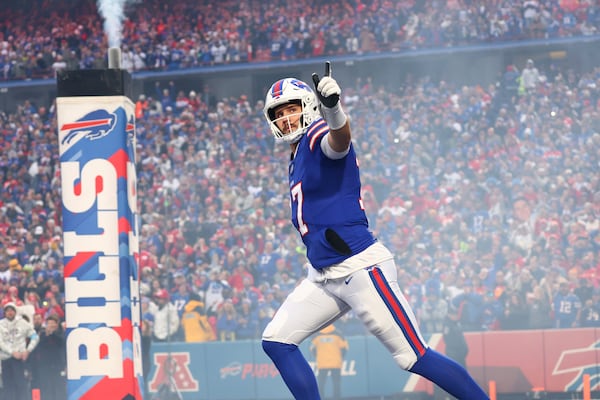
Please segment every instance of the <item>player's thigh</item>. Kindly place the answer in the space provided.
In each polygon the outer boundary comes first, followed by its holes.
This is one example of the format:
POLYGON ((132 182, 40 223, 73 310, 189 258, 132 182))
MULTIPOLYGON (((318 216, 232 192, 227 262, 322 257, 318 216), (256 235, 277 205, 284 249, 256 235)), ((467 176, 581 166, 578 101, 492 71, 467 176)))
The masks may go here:
POLYGON ((304 279, 289 295, 285 300, 263 332, 263 340, 274 341, 299 345, 305 339, 345 313, 349 308, 346 304, 318 285, 308 280, 304 279))
POLYGON ((398 364, 405 369, 409 369, 424 352, 427 346, 418 328, 415 316, 408 302, 398 286, 396 268, 392 260, 373 267, 356 272, 349 284, 343 287, 344 294, 340 295, 352 308, 371 333, 381 341, 392 354, 398 364))

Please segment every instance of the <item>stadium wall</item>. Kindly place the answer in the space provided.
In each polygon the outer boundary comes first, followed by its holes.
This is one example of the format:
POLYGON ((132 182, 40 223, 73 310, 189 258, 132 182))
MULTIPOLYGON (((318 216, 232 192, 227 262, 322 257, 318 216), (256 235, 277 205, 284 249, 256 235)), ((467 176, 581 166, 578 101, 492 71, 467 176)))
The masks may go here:
MULTIPOLYGON (((496 382, 498 394, 522 394, 521 398, 534 391, 540 391, 573 395, 583 392, 583 374, 589 374, 593 390, 600 390, 600 329, 579 329, 479 332, 466 334, 469 350, 467 364, 469 371, 486 390, 491 380, 496 382)), ((147 380, 151 393, 157 392, 162 384, 170 381, 181 393, 183 400, 227 399, 232 400, 276 400, 289 398, 289 394, 275 367, 263 352, 259 341, 238 341, 234 342, 184 343, 157 343, 152 346, 151 356, 152 368, 147 380)), ((433 393, 432 384, 420 377, 401 370, 393 361, 386 349, 372 336, 348 337, 349 345, 342 372, 342 396, 356 398, 392 396, 399 394, 433 393)), ((432 348, 444 352, 445 346, 441 335, 435 334, 427 339, 432 348)), ((308 340, 301 347, 314 369, 314 360, 308 350, 308 340)))

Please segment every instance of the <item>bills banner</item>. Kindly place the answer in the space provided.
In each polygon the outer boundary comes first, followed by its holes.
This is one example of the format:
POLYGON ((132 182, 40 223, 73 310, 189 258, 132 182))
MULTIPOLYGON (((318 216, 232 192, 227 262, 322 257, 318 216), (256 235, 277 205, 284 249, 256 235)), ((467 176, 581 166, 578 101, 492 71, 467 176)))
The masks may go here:
MULTIPOLYGON (((581 329, 476 332, 465 334, 469 349, 467 369, 487 392, 491 380, 496 382, 498 395, 521 394, 521 398, 533 397, 535 391, 558 393, 556 398, 577 397, 583 392, 583 376, 588 374, 594 398, 598 398, 600 387, 600 330, 591 328, 581 329)), ((148 377, 150 393, 155 394, 162 385, 170 385, 183 400, 283 400, 291 397, 276 368, 262 350, 260 341, 237 341, 231 342, 188 343, 154 343, 151 352, 152 368, 148 377)), ((384 346, 373 336, 355 336, 347 338, 349 345, 341 372, 341 389, 343 398, 398 396, 402 393, 433 394, 434 389, 432 383, 417 375, 401 370, 384 346)), ((441 334, 425 337, 431 347, 443 353, 446 348, 441 334)), ((308 348, 309 339, 300 346, 315 372, 319 374, 308 348)), ((326 396, 332 395, 330 379, 326 387, 326 396)))
POLYGON ((57 98, 64 247, 64 260, 68 396, 68 400, 127 399, 142 399, 143 381, 141 359, 139 282, 137 262, 138 250, 138 223, 135 162, 135 134, 134 105, 127 96, 80 96, 57 98))

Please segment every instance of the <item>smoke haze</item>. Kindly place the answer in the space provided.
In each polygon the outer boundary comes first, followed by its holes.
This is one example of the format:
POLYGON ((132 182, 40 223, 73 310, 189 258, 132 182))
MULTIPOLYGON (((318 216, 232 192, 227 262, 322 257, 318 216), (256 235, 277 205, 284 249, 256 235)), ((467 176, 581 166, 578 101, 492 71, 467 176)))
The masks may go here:
POLYGON ((97 4, 100 15, 104 18, 104 29, 108 39, 108 43, 109 47, 116 47, 120 48, 122 35, 122 28, 124 17, 124 7, 128 0, 97 0, 97 4))

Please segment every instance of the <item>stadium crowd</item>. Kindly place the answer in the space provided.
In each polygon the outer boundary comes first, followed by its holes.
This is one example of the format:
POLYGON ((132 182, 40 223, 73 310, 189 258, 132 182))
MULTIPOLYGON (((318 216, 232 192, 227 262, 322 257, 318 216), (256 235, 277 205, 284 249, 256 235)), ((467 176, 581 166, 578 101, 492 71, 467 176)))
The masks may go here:
MULTIPOLYGON (((557 68, 538 71, 532 61, 520 68, 511 64, 497 86, 465 85, 427 79, 408 81, 398 87, 377 87, 365 76, 343 89, 343 104, 351 117, 363 175, 363 199, 374 231, 395 253, 401 283, 425 333, 442 332, 447 313, 457 313, 465 331, 600 327, 600 69, 580 74, 557 68)), ((139 261, 142 296, 143 341, 220 341, 258 338, 282 300, 305 274, 306 262, 303 245, 289 222, 288 181, 279 164, 288 156, 286 146, 275 146, 262 115, 262 102, 250 103, 246 94, 207 104, 194 88, 156 85, 156 92, 142 94, 136 104, 137 161, 139 202, 141 216, 139 261)), ((123 34, 123 66, 131 71, 183 69, 211 65, 390 51, 596 34, 600 23, 600 5, 590 0, 472 1, 362 1, 193 2, 128 1, 135 11, 125 20, 123 34)), ((65 318, 59 169, 55 104, 39 104, 33 99, 20 104, 17 112, 0 114, 0 320, 6 304, 14 304, 44 339, 31 359, 64 377, 64 352, 58 350, 65 318)), ((104 68, 107 44, 95 1, 30 0, 4 5, 0 33, 0 80, 51 78, 59 68, 104 68)), ((351 312, 335 325, 347 336, 366 333, 351 312)), ((47 375, 33 368, 29 370, 32 388, 47 375)))
MULTIPOLYGON (((459 313, 465 330, 560 328, 600 325, 600 68, 578 75, 570 70, 538 71, 531 61, 521 70, 511 64, 499 85, 465 85, 428 79, 408 80, 399 88, 375 87, 369 78, 359 78, 343 90, 343 103, 353 122, 363 177, 363 201, 374 231, 396 255, 400 282, 426 333, 439 332, 449 309, 459 313)), ((190 341, 257 339, 284 297, 305 274, 306 262, 303 245, 288 220, 287 176, 278 166, 288 155, 287 146, 275 146, 262 114, 262 101, 251 104, 244 95, 222 99, 213 107, 204 103, 194 90, 173 87, 142 95, 136 105, 137 162, 139 207, 141 217, 139 262, 145 337, 152 341, 190 341)), ((2 114, 0 133, 2 187, 0 195, 0 302, 32 307, 38 330, 52 314, 64 322, 64 300, 60 184, 55 106, 26 101, 12 114, 2 114)), ((363 334, 363 328, 350 312, 337 326, 346 335, 363 334)))
MULTIPOLYGON (((132 0, 127 2, 122 34, 123 68, 133 71, 148 70, 173 70, 204 66, 349 54, 365 54, 377 52, 395 52, 416 49, 493 43, 520 40, 595 35, 600 27, 600 6, 593 0, 462 1, 376 0, 342 0, 333 2, 320 0, 282 0, 273 2, 189 1, 132 0)), ((106 36, 95 0, 76 1, 26 0, 3 5, 3 17, 0 23, 0 80, 51 78, 58 69, 101 68, 106 64, 106 36)))

